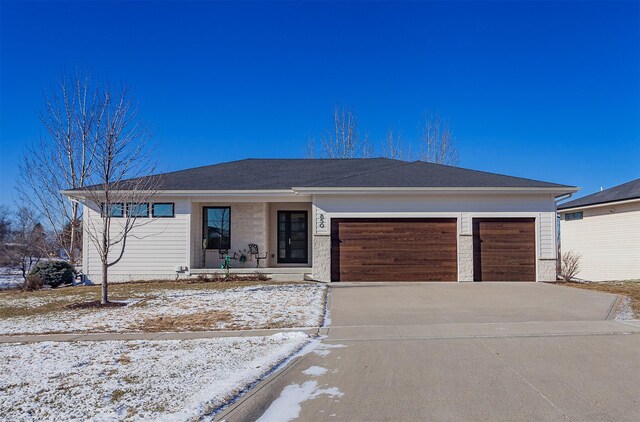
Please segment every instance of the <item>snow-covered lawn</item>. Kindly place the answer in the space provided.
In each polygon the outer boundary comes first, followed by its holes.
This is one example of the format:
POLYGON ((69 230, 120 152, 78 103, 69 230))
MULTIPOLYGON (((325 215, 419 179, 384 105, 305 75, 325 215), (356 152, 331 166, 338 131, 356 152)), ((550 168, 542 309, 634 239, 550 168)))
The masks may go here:
POLYGON ((309 327, 321 325, 324 312, 325 285, 308 284, 263 284, 230 288, 200 287, 165 288, 156 290, 146 285, 143 290, 127 290, 127 307, 105 308, 71 309, 56 304, 60 301, 66 303, 88 299, 81 288, 67 288, 69 295, 60 296, 54 289, 49 296, 46 291, 36 294, 0 294, 0 315, 9 315, 0 319, 0 334, 23 334, 104 332, 183 331, 309 327))
POLYGON ((267 374, 277 365, 311 340, 305 333, 291 332, 264 337, 224 338, 190 340, 138 341, 111 341, 19 344, 15 343, 0 345, 0 414, 3 420, 22 421, 56 420, 60 421, 101 420, 129 420, 144 419, 182 421, 210 414, 267 374))

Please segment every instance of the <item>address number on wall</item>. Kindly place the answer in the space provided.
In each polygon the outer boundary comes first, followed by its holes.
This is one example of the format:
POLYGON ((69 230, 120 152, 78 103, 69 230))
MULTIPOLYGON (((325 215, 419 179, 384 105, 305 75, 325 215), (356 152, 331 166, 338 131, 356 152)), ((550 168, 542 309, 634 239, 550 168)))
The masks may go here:
POLYGON ((317 234, 328 234, 329 232, 328 225, 328 221, 325 213, 317 213, 316 216, 315 228, 317 234))

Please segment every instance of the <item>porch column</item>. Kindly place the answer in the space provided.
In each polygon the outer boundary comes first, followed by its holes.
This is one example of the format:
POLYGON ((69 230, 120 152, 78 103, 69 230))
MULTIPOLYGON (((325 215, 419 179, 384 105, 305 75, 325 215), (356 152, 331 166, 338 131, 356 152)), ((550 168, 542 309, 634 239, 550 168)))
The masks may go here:
POLYGON ((312 278, 317 281, 327 282, 331 282, 331 243, 330 220, 327 214, 321 209, 314 205, 312 208, 312 219, 311 224, 313 224, 312 259, 313 266, 312 269, 312 278))

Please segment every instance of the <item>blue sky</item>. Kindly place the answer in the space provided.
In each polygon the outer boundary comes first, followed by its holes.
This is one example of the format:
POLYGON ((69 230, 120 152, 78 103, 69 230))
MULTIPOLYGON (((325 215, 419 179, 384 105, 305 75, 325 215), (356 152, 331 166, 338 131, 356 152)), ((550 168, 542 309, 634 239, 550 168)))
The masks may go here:
POLYGON ((153 130, 160 167, 173 170, 250 157, 303 157, 308 138, 319 138, 329 125, 335 104, 347 105, 358 114, 360 132, 367 134, 371 142, 380 142, 389 127, 401 132, 405 142, 418 141, 425 112, 448 116, 457 140, 461 166, 465 167, 581 186, 586 194, 640 177, 640 2, 518 2, 332 3, 96 2, 70 3, 60 2, 1 2, 0 204, 12 205, 18 156, 28 142, 43 133, 38 119, 43 89, 65 69, 90 68, 97 77, 132 85, 145 123, 153 130))

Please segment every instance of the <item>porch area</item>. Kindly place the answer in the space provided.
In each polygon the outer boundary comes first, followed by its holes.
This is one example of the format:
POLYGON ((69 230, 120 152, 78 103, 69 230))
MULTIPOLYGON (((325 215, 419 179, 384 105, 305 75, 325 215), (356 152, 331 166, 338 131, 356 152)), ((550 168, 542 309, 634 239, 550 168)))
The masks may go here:
POLYGON ((276 202, 204 201, 193 201, 190 205, 190 262, 189 273, 193 275, 210 274, 223 274, 226 257, 230 273, 247 275, 264 274, 276 280, 302 280, 311 278, 312 266, 311 218, 312 206, 307 200, 298 202, 276 202))

